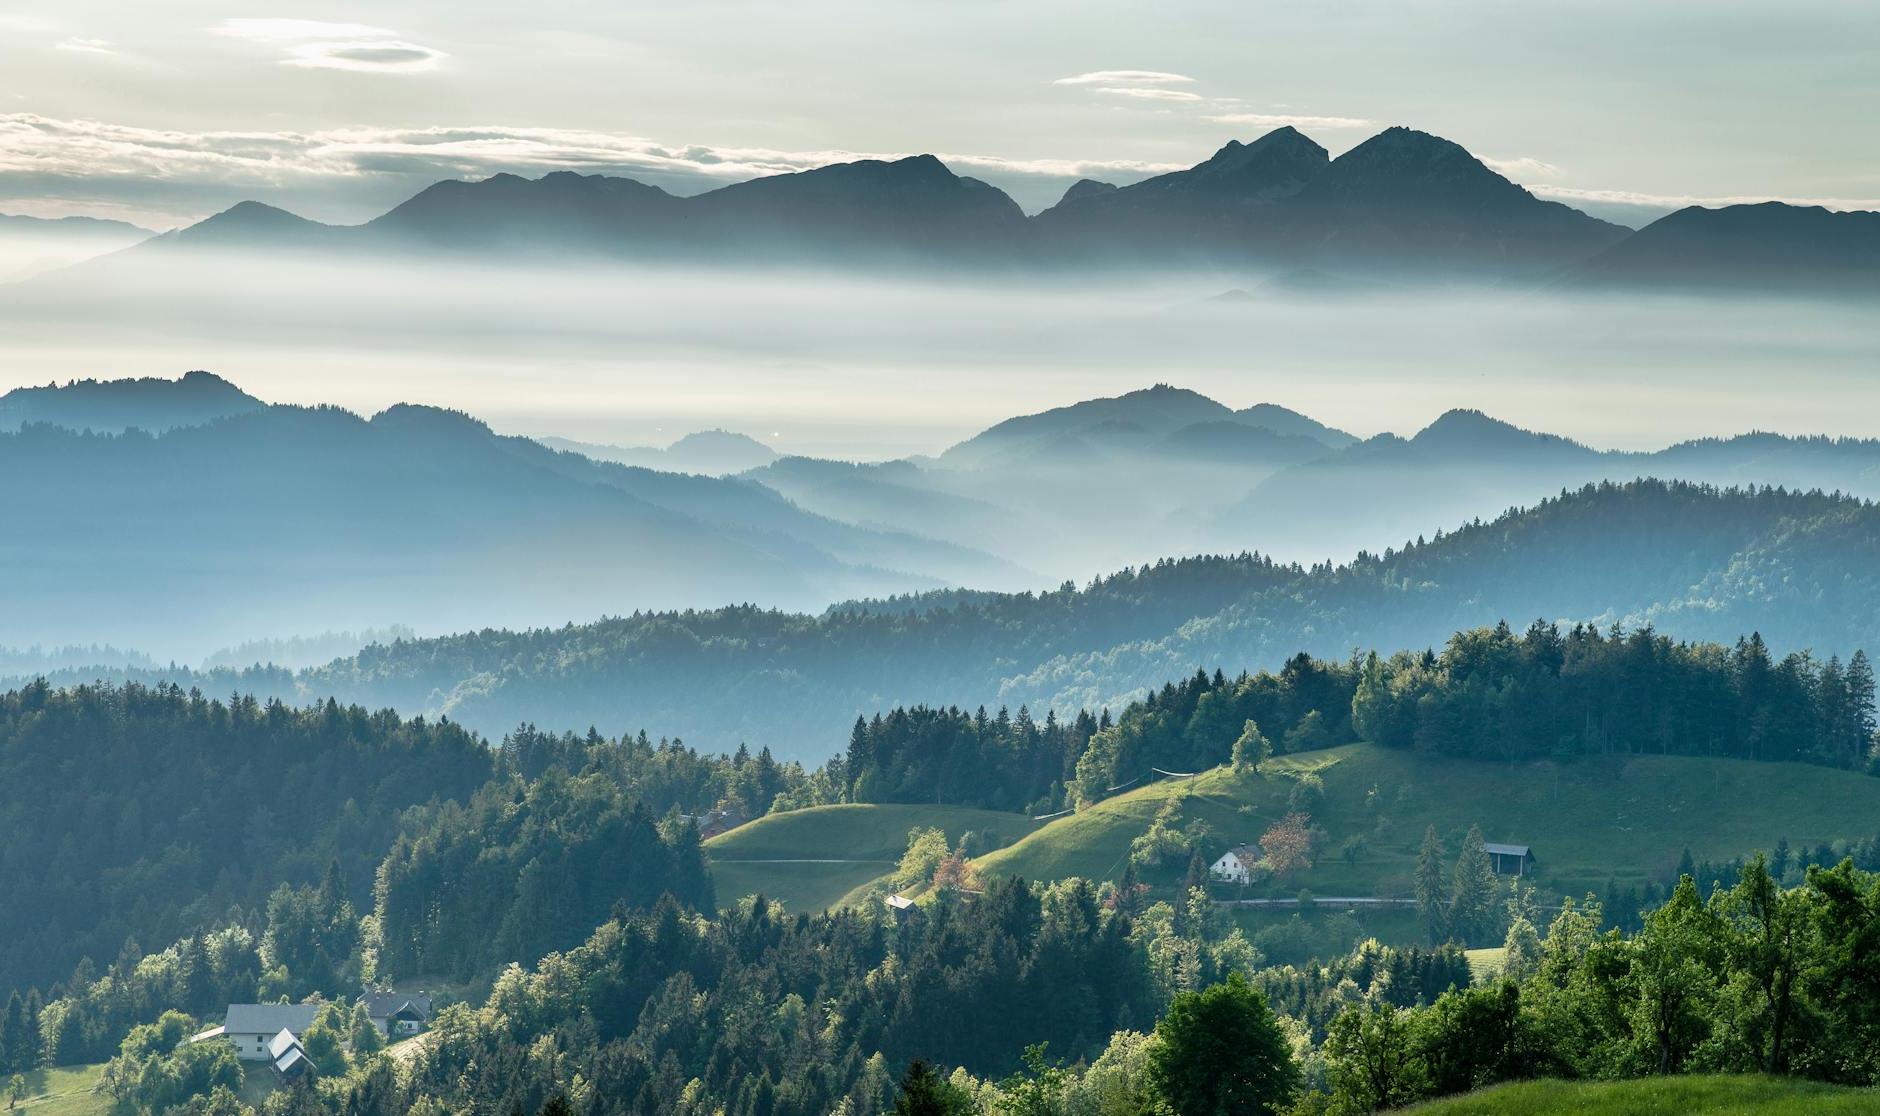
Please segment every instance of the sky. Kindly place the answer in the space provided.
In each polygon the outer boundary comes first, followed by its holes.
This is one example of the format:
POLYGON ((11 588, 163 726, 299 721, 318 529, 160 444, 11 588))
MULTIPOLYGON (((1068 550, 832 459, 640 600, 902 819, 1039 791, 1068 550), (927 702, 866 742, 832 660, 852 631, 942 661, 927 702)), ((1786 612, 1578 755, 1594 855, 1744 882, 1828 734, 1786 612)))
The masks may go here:
POLYGON ((1533 191, 1635 225, 1682 204, 1770 198, 1880 209, 1880 12, 1864 0, 1769 2, 1417 0, 1190 0, 1169 4, 1027 0, 608 3, 377 0, 369 5, 6 0, 0 13, 0 212, 115 217, 158 229, 186 223, 251 197, 334 223, 366 220, 439 178, 566 169, 625 174, 686 194, 742 178, 861 156, 930 152, 1005 189, 1035 212, 1080 176, 1123 182, 1199 161, 1225 142, 1293 123, 1336 153, 1395 123, 1454 139, 1533 191))

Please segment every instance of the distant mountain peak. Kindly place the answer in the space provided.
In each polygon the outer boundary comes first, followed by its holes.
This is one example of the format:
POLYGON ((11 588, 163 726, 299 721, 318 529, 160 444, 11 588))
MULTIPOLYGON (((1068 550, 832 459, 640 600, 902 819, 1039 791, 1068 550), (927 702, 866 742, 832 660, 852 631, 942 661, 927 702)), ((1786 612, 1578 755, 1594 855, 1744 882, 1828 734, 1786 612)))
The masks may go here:
POLYGON ((1065 191, 1058 204, 1063 204, 1087 198, 1109 194, 1120 188, 1115 184, 1087 178, 1083 178, 1074 183, 1065 191))
POLYGON ((0 430, 11 430, 31 421, 72 429, 115 432, 135 427, 155 434, 180 426, 193 426, 266 408, 266 404, 221 377, 203 370, 192 370, 175 380, 156 377, 110 380, 85 379, 34 387, 21 387, 0 395, 0 430))
POLYGON ((1493 417, 1473 408, 1456 408, 1446 412, 1410 439, 1411 444, 1421 448, 1455 451, 1501 450, 1521 446, 1590 453, 1594 452, 1579 443, 1557 435, 1535 432, 1493 417))

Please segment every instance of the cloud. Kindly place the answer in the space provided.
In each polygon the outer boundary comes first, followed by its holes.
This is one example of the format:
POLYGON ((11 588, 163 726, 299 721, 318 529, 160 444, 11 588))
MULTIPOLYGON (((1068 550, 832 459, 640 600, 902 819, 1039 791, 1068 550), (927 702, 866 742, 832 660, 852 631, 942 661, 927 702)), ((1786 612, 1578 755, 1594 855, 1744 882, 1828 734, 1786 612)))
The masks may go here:
POLYGON ((1726 196, 1666 195, 1621 190, 1573 188, 1541 184, 1528 187, 1535 195, 1566 202, 1598 203, 1667 210, 1698 206, 1714 208, 1735 205, 1756 204, 1774 201, 1796 206, 1813 206, 1838 211, 1880 211, 1880 198, 1859 199, 1781 196, 1765 194, 1730 195, 1726 196))
POLYGON ((1195 102, 1204 99, 1192 92, 1155 87, 1099 87, 1095 91, 1099 93, 1137 99, 1171 102, 1195 102))
POLYGON ((1497 172, 1511 179, 1524 181, 1539 178, 1551 178, 1559 175, 1560 167, 1532 157, 1520 157, 1505 159, 1482 156, 1480 161, 1497 172))
MULTIPOLYGON (((866 158, 895 159, 910 153, 835 149, 806 151, 700 144, 669 145, 647 137, 572 129, 499 127, 347 128, 308 132, 258 131, 184 132, 24 114, 0 114, 0 198, 80 212, 102 206, 158 224, 197 219, 245 197, 262 196, 292 206, 314 198, 325 200, 328 213, 354 220, 441 178, 477 178, 504 171, 537 176, 555 170, 628 175, 684 194, 756 177, 866 158)), ((1029 183, 1043 205, 1054 181, 1089 177, 1129 182, 1185 165, 1135 160, 1021 159, 981 153, 935 153, 958 173, 1003 180, 1009 188, 1029 183)))
POLYGON ((1376 122, 1369 119, 1348 117, 1280 114, 1233 113, 1203 117, 1209 122, 1233 125, 1247 125, 1271 128, 1285 127, 1289 126, 1304 129, 1352 129, 1374 127, 1376 122))
POLYGON ((419 73, 436 69, 446 55, 440 50, 399 39, 395 31, 371 25, 300 19, 243 19, 228 19, 208 29, 214 34, 284 49, 281 64, 303 68, 375 73, 419 73))
POLYGON ((55 43, 55 49, 71 52, 101 55, 114 55, 118 53, 113 43, 107 40, 92 38, 70 37, 55 43))
POLYGON ((1166 72, 1142 70, 1103 70, 1057 79, 1052 84, 1070 86, 1088 85, 1109 86, 1126 84, 1139 85, 1158 85, 1190 83, 1196 80, 1184 75, 1166 72))
POLYGON ((319 68, 382 73, 413 73, 433 70, 445 56, 442 52, 415 44, 393 40, 363 41, 314 42, 298 44, 290 48, 283 64, 305 68, 319 68))
POLYGON ((301 19, 273 18, 238 18, 224 20, 209 29, 212 34, 264 43, 293 43, 320 40, 377 39, 393 35, 391 30, 368 25, 301 19))

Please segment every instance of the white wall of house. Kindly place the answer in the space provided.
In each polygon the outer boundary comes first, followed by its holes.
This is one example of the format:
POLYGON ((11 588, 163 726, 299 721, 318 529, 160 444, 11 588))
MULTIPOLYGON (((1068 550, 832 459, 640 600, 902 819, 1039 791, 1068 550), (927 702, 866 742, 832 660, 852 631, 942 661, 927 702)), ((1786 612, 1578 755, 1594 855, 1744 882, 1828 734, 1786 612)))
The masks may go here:
POLYGON ((1229 882, 1246 883, 1251 879, 1245 863, 1235 854, 1230 852, 1224 855, 1214 863, 1209 872, 1217 879, 1229 882))
POLYGON ((272 1061, 268 1050, 268 1044, 273 1034, 237 1033, 228 1033, 223 1037, 233 1045, 238 1058, 244 1061, 272 1061))

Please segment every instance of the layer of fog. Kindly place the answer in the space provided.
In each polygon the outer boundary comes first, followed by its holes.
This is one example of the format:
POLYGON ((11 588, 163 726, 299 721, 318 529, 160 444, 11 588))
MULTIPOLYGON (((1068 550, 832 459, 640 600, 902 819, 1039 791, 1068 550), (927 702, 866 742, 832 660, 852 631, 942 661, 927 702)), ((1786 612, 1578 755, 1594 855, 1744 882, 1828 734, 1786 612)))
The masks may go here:
POLYGON ((1467 407, 1605 447, 1651 447, 1687 437, 1746 430, 1874 435, 1880 312, 1850 304, 1579 297, 1461 288, 1418 295, 1287 295, 1255 286, 1251 300, 1208 301, 1245 278, 1200 275, 1127 283, 1034 277, 1010 281, 920 282, 810 274, 392 266, 187 265, 154 253, 139 269, 94 265, 0 290, 0 386, 79 376, 169 375, 206 367, 275 402, 336 403, 367 413, 402 400, 464 408, 505 430, 624 445, 663 444, 688 431, 722 426, 770 441, 785 452, 858 459, 931 452, 1007 416, 1166 380, 1236 405, 1276 401, 1358 434, 1414 430, 1450 407, 1467 407))
MULTIPOLYGON (((913 280, 776 271, 753 273, 296 263, 212 265, 150 255, 139 268, 89 266, 0 291, 0 388, 79 377, 171 376, 207 367, 267 401, 340 405, 367 415, 402 400, 460 408, 505 431, 620 445, 665 445, 687 431, 721 428, 745 432, 787 453, 865 460, 933 453, 1004 418, 1166 381, 1238 406, 1275 401, 1362 436, 1386 430, 1410 434, 1449 408, 1463 407, 1602 447, 1655 449, 1681 439, 1759 429, 1801 434, 1880 435, 1880 313, 1854 304, 1604 297, 1462 288, 1417 293, 1301 294, 1228 276, 1194 275, 1143 280, 913 280), (1229 287, 1248 287, 1252 297, 1217 299, 1229 287)), ((1207 520, 1232 508, 1258 477, 1192 466, 1108 479, 1104 491, 1078 491, 1074 472, 1008 492, 992 527, 1009 539, 961 538, 935 523, 931 536, 990 549, 1036 572, 1039 587, 1198 549, 1258 549, 1289 560, 1341 559, 1503 510, 1502 498, 1539 499, 1560 481, 1550 474, 1462 502, 1207 520)), ((293 637, 336 625, 428 624, 363 585, 346 598, 255 599, 250 626, 135 643, 157 659, 196 660, 233 639, 293 637)), ((487 605, 463 625, 589 621, 593 614, 487 605)), ((129 630, 95 616, 74 632, 0 633, 0 641, 121 639, 129 630)))

